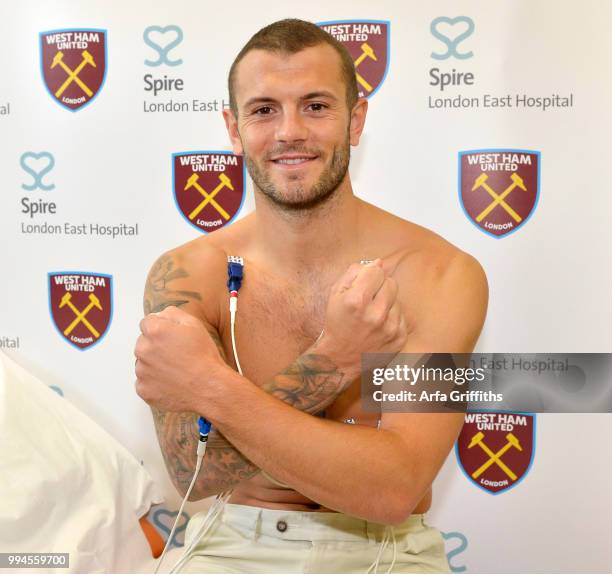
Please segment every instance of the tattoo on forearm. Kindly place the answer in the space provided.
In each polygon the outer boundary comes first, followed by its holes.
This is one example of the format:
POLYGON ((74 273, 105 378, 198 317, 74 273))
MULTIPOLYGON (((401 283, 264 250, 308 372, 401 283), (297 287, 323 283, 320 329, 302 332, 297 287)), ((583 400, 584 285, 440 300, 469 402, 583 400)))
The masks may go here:
MULTIPOLYGON (((198 414, 192 413, 165 413, 152 408, 158 439, 167 469, 179 492, 185 494, 195 472, 196 451, 199 438, 197 423, 198 414)), ((197 499, 230 489, 237 483, 254 475, 259 469, 240 454, 218 431, 213 430, 209 438, 203 467, 192 492, 192 499, 197 499)))
POLYGON ((317 413, 332 403, 338 394, 344 375, 330 359, 323 355, 313 354, 305 354, 300 357, 292 364, 270 381, 262 386, 262 389, 279 399, 300 410, 313 414, 317 413))
POLYGON ((259 468, 242 455, 214 426, 209 437, 203 466, 201 482, 210 494, 211 487, 215 493, 229 490, 242 481, 250 478, 259 472, 259 468))
MULTIPOLYGON (((262 386, 263 390, 296 408, 313 414, 319 412, 335 399, 344 376, 332 361, 323 355, 309 354, 300 357, 289 367, 262 386)), ((209 440, 203 470, 202 483, 217 492, 230 489, 238 483, 255 475, 260 470, 246 458, 213 427, 209 440)), ((225 354, 220 338, 216 332, 210 333, 225 360, 225 354)))
POLYGON ((152 407, 153 414, 157 436, 165 463, 169 474, 179 491, 186 492, 193 475, 195 467, 195 451, 198 439, 197 432, 197 415, 188 413, 166 413, 152 407))
MULTIPOLYGON (((344 376, 328 358, 322 355, 308 354, 300 357, 289 367, 262 386, 263 390, 300 410, 313 414, 317 413, 333 402, 336 397, 344 376)), ((162 413, 153 408, 159 441, 168 470, 180 492, 186 492, 195 470, 195 453, 198 441, 197 422, 197 415, 186 413, 162 413)), ((194 487, 192 498, 195 499, 231 489, 242 481, 250 478, 259 472, 259 468, 242 455, 214 426, 209 438, 202 470, 194 487)), ((226 355, 217 332, 211 331, 211 335, 224 359, 226 355)))
POLYGON ((172 256, 168 255, 163 255, 154 264, 149 274, 145 290, 144 305, 145 314, 161 311, 169 306, 180 306, 189 302, 190 300, 201 301, 201 296, 197 291, 175 290, 170 288, 169 283, 176 279, 182 279, 188 277, 188 273, 183 269, 176 266, 172 256))
MULTIPOLYGON (((259 468, 253 464, 238 451, 214 426, 208 440, 205 458, 203 462, 202 477, 198 483, 207 485, 207 489, 214 488, 214 492, 221 492, 230 489, 238 483, 253 476, 259 472, 259 468)), ((221 340, 215 329, 208 330, 223 359, 227 362, 226 354, 221 340)))

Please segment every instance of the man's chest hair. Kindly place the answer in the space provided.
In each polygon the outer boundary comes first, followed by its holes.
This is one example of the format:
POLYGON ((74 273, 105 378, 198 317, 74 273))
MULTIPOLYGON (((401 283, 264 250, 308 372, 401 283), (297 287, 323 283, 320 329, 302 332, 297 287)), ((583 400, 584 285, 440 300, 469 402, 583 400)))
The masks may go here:
POLYGON ((255 280, 240 293, 240 306, 238 322, 240 320, 243 329, 248 330, 249 335, 254 335, 258 339, 263 338, 283 345, 296 346, 302 348, 310 346, 318 337, 324 324, 328 295, 328 290, 313 289, 309 292, 302 289, 280 288, 259 283, 255 280))

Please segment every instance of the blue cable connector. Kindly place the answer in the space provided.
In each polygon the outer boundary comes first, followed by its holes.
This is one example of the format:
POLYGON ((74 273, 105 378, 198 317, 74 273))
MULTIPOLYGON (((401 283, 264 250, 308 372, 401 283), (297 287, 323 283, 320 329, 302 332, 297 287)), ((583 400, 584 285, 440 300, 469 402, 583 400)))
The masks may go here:
POLYGON ((227 287, 230 292, 234 291, 237 292, 240 288, 242 283, 243 277, 243 267, 244 263, 242 257, 228 256, 228 276, 227 287))

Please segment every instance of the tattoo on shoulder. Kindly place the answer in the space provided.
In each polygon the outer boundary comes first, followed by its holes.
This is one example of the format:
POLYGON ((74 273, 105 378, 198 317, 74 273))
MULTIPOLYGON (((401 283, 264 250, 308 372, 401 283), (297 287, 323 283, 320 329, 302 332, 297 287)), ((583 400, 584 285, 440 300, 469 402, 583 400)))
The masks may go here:
POLYGON ((198 292, 172 289, 169 284, 176 279, 182 279, 189 276, 186 270, 176 265, 171 255, 166 254, 162 256, 156 261, 151 270, 148 277, 145 290, 144 303, 145 314, 161 311, 169 306, 180 306, 192 301, 201 301, 201 296, 198 292))

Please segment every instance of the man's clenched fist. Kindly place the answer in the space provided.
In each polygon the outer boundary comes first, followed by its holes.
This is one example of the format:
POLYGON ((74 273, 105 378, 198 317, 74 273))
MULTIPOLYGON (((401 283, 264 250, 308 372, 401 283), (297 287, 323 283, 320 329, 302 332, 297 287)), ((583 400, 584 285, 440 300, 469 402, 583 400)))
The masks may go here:
POLYGON ((378 259, 365 265, 353 264, 349 268, 332 287, 327 306, 324 331, 318 346, 325 350, 348 372, 357 377, 360 371, 362 353, 398 353, 407 341, 407 327, 399 300, 397 282, 383 270, 382 261, 378 259))
POLYGON ((163 411, 196 412, 196 406, 202 403, 201 399, 206 386, 215 384, 223 370, 228 368, 222 359, 214 342, 203 323, 193 316, 176 307, 168 307, 159 313, 150 314, 141 321, 140 326, 141 334, 137 341, 134 353, 136 357, 136 392, 146 403, 163 411))

